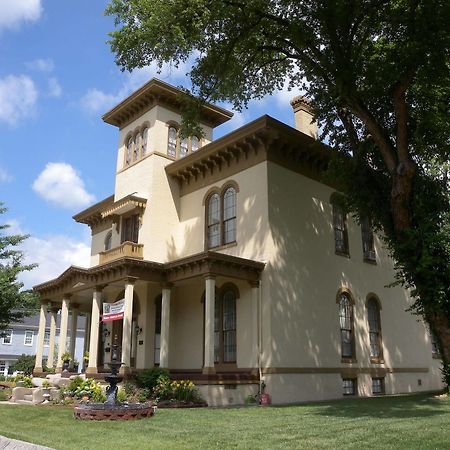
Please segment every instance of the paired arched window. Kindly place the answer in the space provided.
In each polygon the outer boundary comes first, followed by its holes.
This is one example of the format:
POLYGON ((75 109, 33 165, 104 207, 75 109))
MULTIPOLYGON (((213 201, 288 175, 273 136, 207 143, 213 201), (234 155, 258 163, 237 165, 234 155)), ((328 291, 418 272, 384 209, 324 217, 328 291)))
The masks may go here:
POLYGON ((144 157, 147 151, 148 135, 149 128, 147 127, 145 127, 142 132, 141 147, 141 156, 144 157))
POLYGON ((209 196, 206 203, 207 235, 207 248, 213 248, 232 243, 236 241, 236 190, 233 186, 225 187, 222 196, 215 192, 209 196))
POLYGON ((168 134, 167 155, 176 158, 182 158, 193 152, 197 151, 200 147, 201 142, 199 137, 195 135, 189 138, 181 138, 178 131, 178 126, 170 125, 168 129, 168 134))
POLYGON ((237 291, 232 286, 224 288, 222 293, 216 296, 215 302, 214 341, 214 361, 216 364, 225 363, 231 363, 236 362, 236 307, 237 291))
POLYGON ((367 300, 367 310, 369 331, 370 351, 370 357, 373 362, 379 362, 382 357, 382 349, 381 330, 380 311, 380 307, 379 303, 377 299, 372 297, 367 300))
POLYGON ((353 359, 355 354, 354 349, 355 349, 354 340, 354 320, 353 303, 350 296, 346 291, 339 294, 338 300, 340 329, 341 347, 341 356, 346 359, 350 358, 353 359))

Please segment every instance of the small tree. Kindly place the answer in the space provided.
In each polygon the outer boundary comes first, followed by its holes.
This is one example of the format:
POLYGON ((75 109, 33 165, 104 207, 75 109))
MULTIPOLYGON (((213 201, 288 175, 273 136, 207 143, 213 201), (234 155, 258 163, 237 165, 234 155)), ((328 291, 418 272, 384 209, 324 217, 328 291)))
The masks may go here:
POLYGON ((33 370, 35 365, 35 355, 28 355, 22 354, 18 359, 11 367, 12 370, 22 372, 26 375, 32 375, 33 370))
MULTIPOLYGON (((37 294, 29 290, 22 290, 24 284, 16 279, 21 272, 31 270, 37 265, 23 265, 24 256, 22 251, 17 250, 17 246, 23 242, 28 236, 26 235, 7 235, 3 233, 11 226, 7 224, 0 224, 0 333, 10 326, 11 323, 19 322, 26 316, 36 312, 37 308, 37 294)), ((6 209, 0 201, 0 214, 5 213, 6 209)))

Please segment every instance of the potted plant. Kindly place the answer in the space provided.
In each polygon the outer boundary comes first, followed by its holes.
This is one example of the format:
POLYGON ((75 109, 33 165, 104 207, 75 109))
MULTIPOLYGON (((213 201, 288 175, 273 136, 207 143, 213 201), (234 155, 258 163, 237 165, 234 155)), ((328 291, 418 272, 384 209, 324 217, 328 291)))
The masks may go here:
POLYGON ((50 390, 52 386, 50 382, 46 379, 42 382, 42 383, 41 387, 43 392, 44 402, 44 403, 48 403, 51 397, 50 390))
POLYGON ((70 353, 66 351, 62 354, 61 359, 63 363, 62 367, 63 371, 67 371, 69 366, 70 360, 71 362, 71 357, 70 353))

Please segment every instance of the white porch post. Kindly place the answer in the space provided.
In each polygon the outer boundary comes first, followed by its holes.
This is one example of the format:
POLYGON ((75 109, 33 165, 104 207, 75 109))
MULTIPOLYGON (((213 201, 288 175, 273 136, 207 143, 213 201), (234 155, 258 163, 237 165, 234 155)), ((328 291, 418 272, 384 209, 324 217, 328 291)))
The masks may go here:
POLYGON ((98 371, 97 365, 98 357, 98 340, 99 336, 100 316, 101 305, 102 295, 102 291, 103 287, 96 287, 93 293, 91 316, 90 332, 89 343, 89 357, 88 366, 86 370, 86 374, 96 374, 98 371))
POLYGON ((51 309, 50 322, 49 350, 47 361, 47 367, 51 368, 55 368, 54 355, 55 347, 56 325, 56 316, 59 308, 52 305, 51 309))
POLYGON ((36 355, 34 371, 36 372, 43 372, 43 366, 42 362, 43 356, 44 338, 46 323, 46 319, 47 303, 44 299, 41 303, 40 309, 39 328, 38 333, 36 355))
POLYGON ((71 323, 70 346, 70 352, 71 360, 69 366, 72 370, 74 367, 75 350, 76 346, 77 326, 78 314, 78 307, 77 303, 72 305, 71 323))
POLYGON ((160 367, 164 368, 168 368, 169 364, 169 346, 170 324, 170 311, 171 289, 171 285, 165 285, 162 290, 161 324, 160 351, 160 367))
POLYGON ((204 362, 203 373, 208 374, 215 373, 214 360, 214 339, 215 297, 215 276, 208 275, 205 279, 205 327, 204 362))
POLYGON ((58 358, 56 372, 62 372, 62 356, 66 349, 67 332, 68 324, 68 316, 70 299, 70 295, 64 295, 62 302, 61 314, 60 333, 59 337, 58 358))
POLYGON ((251 287, 251 299, 252 319, 251 324, 252 328, 252 349, 251 366, 249 367, 255 368, 259 366, 259 356, 260 352, 259 347, 259 310, 258 306, 259 302, 260 288, 260 281, 255 281, 250 283, 251 287))
MULTIPOLYGON (((124 312, 123 322, 122 351, 122 356, 121 360, 123 364, 120 370, 121 373, 129 372, 131 365, 131 351, 132 329, 133 296, 134 292, 134 286, 135 280, 128 279, 125 284, 124 312)), ((113 335, 112 339, 113 343, 115 338, 113 335)))

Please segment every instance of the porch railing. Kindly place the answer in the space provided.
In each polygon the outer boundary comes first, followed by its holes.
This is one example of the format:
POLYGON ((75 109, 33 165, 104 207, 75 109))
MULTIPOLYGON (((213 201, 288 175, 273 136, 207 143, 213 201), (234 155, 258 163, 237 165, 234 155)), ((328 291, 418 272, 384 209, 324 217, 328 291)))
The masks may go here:
POLYGON ((119 246, 109 250, 105 251, 99 253, 99 264, 104 264, 123 257, 130 257, 138 259, 143 259, 143 244, 139 244, 127 241, 119 246))

